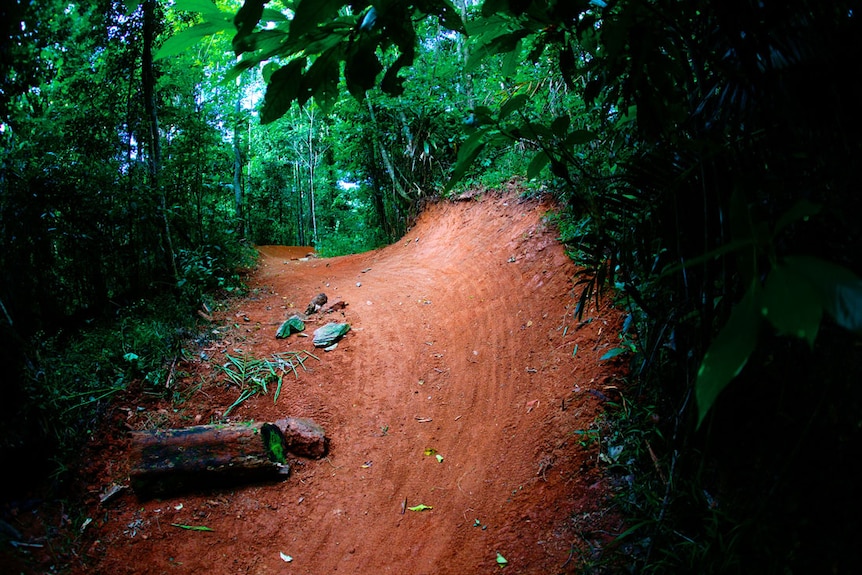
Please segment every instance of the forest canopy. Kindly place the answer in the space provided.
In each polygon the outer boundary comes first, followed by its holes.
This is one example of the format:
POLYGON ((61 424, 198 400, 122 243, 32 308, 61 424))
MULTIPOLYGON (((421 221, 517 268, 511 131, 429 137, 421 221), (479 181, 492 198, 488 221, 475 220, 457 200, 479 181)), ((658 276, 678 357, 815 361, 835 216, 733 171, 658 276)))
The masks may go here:
MULTIPOLYGON (((516 175, 529 193, 551 193, 560 201, 559 236, 583 271, 574 280, 581 313, 590 298, 612 293, 630 317, 619 348, 631 361, 633 394, 650 407, 649 425, 624 417, 619 433, 642 433, 664 448, 631 463, 659 471, 632 498, 641 536, 666 550, 638 560, 690 566, 748 552, 769 538, 755 518, 783 519, 777 499, 754 504, 759 489, 798 502, 802 484, 769 468, 796 469, 801 447, 782 438, 798 426, 833 443, 836 455, 858 452, 860 394, 848 381, 860 373, 856 351, 862 326, 862 235, 859 224, 860 88, 853 74, 862 51, 859 6, 854 1, 510 0, 323 1, 97 0, 90 2, 20 0, 0 6, 3 32, 0 49, 0 325, 5 363, 15 368, 3 387, 27 423, 4 432, 3 452, 18 453, 31 436, 70 447, 111 395, 135 379, 159 381, 178 345, 177 324, 217 298, 243 290, 242 271, 252 266, 254 244, 310 245, 324 256, 372 249, 400 238, 424 202, 472 187, 494 187, 516 175), (113 345, 79 338, 81 332, 115 334, 117 324, 158 315, 158 327, 125 334, 113 345), (728 464, 729 441, 764 438, 741 463, 728 464), (704 498, 724 480, 733 511, 719 514, 704 498), (815 394, 815 415, 799 397, 815 394)), ((800 553, 796 566, 816 566, 815 558, 800 553)), ((837 543, 822 543, 838 557, 837 543)), ((780 552, 763 561, 782 562, 780 552)))

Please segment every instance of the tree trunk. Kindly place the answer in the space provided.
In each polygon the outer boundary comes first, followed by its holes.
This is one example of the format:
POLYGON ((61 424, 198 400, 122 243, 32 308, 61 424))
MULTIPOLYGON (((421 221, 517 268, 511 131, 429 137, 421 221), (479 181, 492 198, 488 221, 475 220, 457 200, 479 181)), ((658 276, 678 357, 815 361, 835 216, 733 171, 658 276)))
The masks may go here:
POLYGON ((241 183, 242 165, 242 157, 240 145, 240 120, 242 93, 241 78, 237 78, 237 87, 238 91, 235 109, 235 117, 233 135, 234 167, 234 174, 233 183, 235 203, 235 210, 237 222, 237 237, 242 238, 245 233, 244 203, 241 183))
POLYGON ((397 204, 395 192, 406 200, 410 201, 410 197, 406 193, 397 178, 394 168, 384 144, 380 140, 379 136, 380 132, 377 123, 376 115, 370 100, 366 99, 372 122, 373 130, 375 134, 374 145, 378 150, 386 171, 390 178, 393 189, 393 205, 397 204))
POLYGON ((178 278, 178 273, 167 212, 165 191, 161 187, 159 180, 159 174, 161 158, 160 134, 155 96, 155 75, 153 59, 153 45, 155 37, 155 17, 156 0, 143 0, 143 33, 142 78, 145 110, 149 129, 149 169, 153 188, 159 195, 159 208, 162 217, 164 241, 164 246, 168 263, 168 269, 172 272, 174 279, 178 278))
MULTIPOLYGON (((463 89, 464 89, 466 108, 468 113, 472 112, 475 106, 472 74, 465 72, 463 89)), ((469 56, 469 45, 466 38, 462 35, 458 33, 456 42, 459 44, 462 60, 462 64, 466 66, 469 56)), ((468 17, 468 10, 470 3, 466 0, 460 0, 456 6, 459 11, 462 19, 466 24, 468 17)))
POLYGON ((181 429, 131 432, 132 446, 131 450, 132 468, 130 475, 131 486, 137 495, 143 499, 188 491, 231 486, 250 482, 286 479, 290 471, 285 458, 286 453, 304 457, 321 458, 327 453, 327 441, 323 428, 311 420, 296 418, 285 418, 272 423, 217 425, 204 425, 181 429))
POLYGON ((318 240, 315 199, 314 184, 315 166, 316 160, 314 152, 314 115, 313 110, 309 104, 306 113, 309 120, 309 127, 307 144, 308 148, 309 182, 310 207, 312 226, 312 240, 316 248, 318 240))

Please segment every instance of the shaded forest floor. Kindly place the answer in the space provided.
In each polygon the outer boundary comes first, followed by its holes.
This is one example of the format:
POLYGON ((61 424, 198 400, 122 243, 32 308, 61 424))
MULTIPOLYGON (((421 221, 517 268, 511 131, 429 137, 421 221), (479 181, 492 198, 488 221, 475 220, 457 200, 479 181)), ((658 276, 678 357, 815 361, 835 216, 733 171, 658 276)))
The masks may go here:
MULTIPOLYGON (((429 204, 407 236, 387 247, 363 254, 325 259, 304 259, 304 250, 264 245, 247 297, 214 314, 210 336, 188 344, 188 359, 176 364, 172 401, 134 388, 113 404, 108 431, 95 434, 79 476, 86 486, 85 517, 70 517, 57 508, 50 520, 22 506, 14 515, 17 529, 39 542, 37 523, 55 522, 55 534, 73 542, 64 562, 75 573, 150 574, 172 573, 261 574, 497 573, 497 553, 506 558, 511 573, 582 573, 586 562, 600 561, 609 541, 623 530, 611 480, 599 458, 605 403, 622 383, 623 360, 598 361, 617 342, 622 318, 605 300, 597 309, 593 301, 580 322, 574 315, 577 298, 572 279, 576 270, 545 217, 553 206, 540 200, 523 200, 512 190, 462 201, 429 204), (272 394, 252 396, 230 414, 230 421, 271 421, 287 416, 312 418, 324 427, 331 442, 325 460, 291 459, 292 475, 287 481, 140 502, 128 488, 102 504, 99 497, 113 485, 128 485, 128 441, 123 430, 186 426, 216 421, 240 394, 216 367, 240 352, 262 359, 289 349, 315 353, 297 379, 287 375, 277 403, 272 394), (353 328, 331 353, 314 348, 310 337, 274 338, 279 324, 320 292, 348 306, 329 315, 312 314, 306 333, 329 321, 346 321, 353 328), (419 512, 401 510, 405 498, 408 506, 423 504, 433 508, 419 512), (185 530, 172 525, 206 526, 213 531, 185 530)), ((21 571, 23 554, 43 573, 61 567, 48 545, 4 553, 10 569, 21 571)))

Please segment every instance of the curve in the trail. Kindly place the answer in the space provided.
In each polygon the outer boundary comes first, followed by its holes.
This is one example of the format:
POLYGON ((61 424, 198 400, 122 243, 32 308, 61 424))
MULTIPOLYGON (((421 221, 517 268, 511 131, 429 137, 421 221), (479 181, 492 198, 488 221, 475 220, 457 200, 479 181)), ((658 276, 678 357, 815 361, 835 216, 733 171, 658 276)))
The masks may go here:
MULTIPOLYGON (((263 420, 289 415, 314 418, 326 428, 332 447, 326 461, 296 461, 293 477, 285 483, 230 492, 213 508, 206 496, 185 498, 186 507, 207 513, 207 525, 215 530, 207 539, 173 531, 170 542, 172 562, 183 562, 185 572, 238 573, 380 574, 498 573, 497 552, 508 560, 510 573, 568 572, 573 547, 586 547, 585 534, 616 529, 594 444, 577 440, 576 431, 593 429, 601 411, 600 398, 615 386, 614 366, 598 359, 615 341, 620 318, 611 308, 591 306, 581 321, 574 317, 573 266, 545 217, 552 205, 507 194, 487 194, 470 202, 430 204, 404 238, 385 248, 364 254, 326 259, 304 259, 297 250, 263 245, 252 298, 239 304, 248 324, 237 325, 225 349, 244 348, 259 357, 286 349, 311 349, 310 339, 275 340, 275 326, 320 291, 349 304, 343 311, 318 319, 321 323, 334 319, 350 322, 352 329, 333 352, 324 354, 296 381, 287 382, 277 405, 266 395, 246 402, 236 411, 236 418, 263 420), (427 511, 403 510, 405 506, 428 505, 427 511), (287 566, 279 552, 293 557, 287 566)), ((124 544, 121 536, 100 565, 120 573, 158 573, 170 564, 158 555, 168 536, 153 532, 147 540, 124 544), (123 567, 129 559, 151 566, 138 572, 123 567)), ((232 397, 212 390, 209 396, 225 405, 232 397)), ((157 503, 146 503, 142 512, 152 514, 157 503)))

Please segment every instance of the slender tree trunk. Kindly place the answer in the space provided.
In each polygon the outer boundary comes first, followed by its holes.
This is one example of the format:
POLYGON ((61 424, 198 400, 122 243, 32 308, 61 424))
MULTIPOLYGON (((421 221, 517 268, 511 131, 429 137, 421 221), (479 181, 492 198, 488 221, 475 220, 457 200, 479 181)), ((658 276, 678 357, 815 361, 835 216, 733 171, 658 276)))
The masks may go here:
POLYGON ((373 144, 377 150, 381 158, 387 173, 391 180, 393 191, 393 203, 397 203, 396 193, 405 199, 409 201, 410 197, 406 193, 398 180, 392 163, 387 152, 383 142, 379 141, 379 131, 375 112, 369 99, 365 99, 370 113, 374 133, 373 144))
MULTIPOLYGON (((467 73, 464 76, 464 84, 463 88, 465 96, 465 100, 467 111, 471 111, 475 108, 473 82, 472 74, 467 73)), ((465 67, 469 57, 469 46, 467 40, 464 36, 459 34, 456 41, 459 45, 462 59, 462 63, 465 67)), ((459 0, 457 4, 457 9, 459 10, 462 20, 467 21, 468 13, 468 7, 472 4, 467 0, 459 0)))
POLYGON ((307 142, 308 150, 310 211, 311 212, 312 230, 312 243, 316 246, 318 239, 316 216, 314 181, 315 164, 314 143, 314 115, 313 110, 310 105, 306 111, 309 121, 309 126, 307 142))
POLYGON ((304 200, 302 190, 301 173, 299 167, 298 162, 294 162, 294 174, 295 188, 297 192, 298 222, 298 245, 306 245, 305 235, 304 214, 304 200))
POLYGON ((175 279, 179 277, 172 243, 170 225, 167 213, 165 190, 160 186, 159 175, 161 159, 161 146, 157 110, 155 98, 155 78, 153 58, 153 46, 155 34, 155 16, 156 0, 143 0, 143 37, 142 76, 145 110, 148 122, 149 132, 149 169, 153 188, 159 192, 159 208, 162 218, 165 250, 169 268, 175 279))
POLYGON ((239 238, 243 237, 245 233, 244 201, 242 190, 241 180, 242 170, 242 157, 240 143, 240 120, 242 93, 241 77, 237 79, 237 85, 238 91, 235 109, 235 118, 233 134, 234 168, 234 175, 233 182, 235 205, 235 211, 237 223, 237 233, 239 238))

